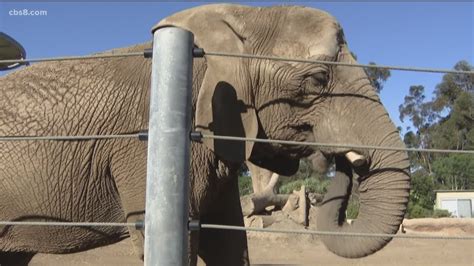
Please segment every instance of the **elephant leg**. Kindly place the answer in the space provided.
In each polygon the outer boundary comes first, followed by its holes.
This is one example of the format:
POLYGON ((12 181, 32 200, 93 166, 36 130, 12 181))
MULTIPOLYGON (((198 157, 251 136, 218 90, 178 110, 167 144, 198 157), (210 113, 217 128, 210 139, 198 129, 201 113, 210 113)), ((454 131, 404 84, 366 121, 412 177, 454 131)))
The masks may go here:
POLYGON ((197 257, 199 245, 199 232, 191 232, 189 236, 189 265, 192 266, 196 266, 198 261, 198 255, 197 257))
MULTIPOLYGON (((112 176, 115 181, 116 187, 119 194, 122 207, 127 223, 135 223, 139 221, 145 222, 145 201, 146 181, 146 167, 147 161, 145 156, 147 152, 147 144, 137 140, 130 140, 129 142, 123 141, 117 142, 115 146, 115 152, 112 157, 110 163, 110 171, 112 176)), ((134 253, 143 261, 145 257, 144 255, 145 233, 143 228, 138 229, 132 226, 128 228, 128 232, 132 241, 134 253)))
MULTIPOLYGON (((143 228, 139 229, 134 227, 129 227, 128 229, 131 240, 133 245, 134 251, 134 252, 138 257, 139 259, 144 260, 144 230, 143 228)), ((127 223, 135 223, 139 221, 144 223, 144 212, 141 212, 137 213, 129 213, 127 216, 127 223)))
MULTIPOLYGON (((129 228, 129 233, 132 241, 133 247, 135 252, 141 260, 144 260, 144 232, 142 228, 142 230, 138 230, 133 227, 129 228)), ((189 266, 197 266, 197 258, 199 243, 199 232, 192 232, 189 236, 189 266)), ((129 213, 127 218, 127 222, 131 223, 135 223, 137 221, 144 221, 144 212, 140 212, 138 213, 129 213)))
POLYGON ((27 266, 35 254, 36 253, 18 252, 0 252, 0 265, 3 266, 27 266))
MULTIPOLYGON (((123 210, 127 223, 133 223, 140 222, 144 223, 145 219, 145 198, 137 198, 144 193, 140 193, 140 189, 145 192, 145 187, 141 188, 135 186, 130 186, 129 183, 135 184, 140 182, 132 183, 133 182, 126 183, 118 182, 117 187, 119 192, 123 210)), ((135 255, 141 260, 144 261, 144 228, 137 228, 133 226, 128 227, 128 232, 131 239, 135 255)), ((132 179, 135 178, 131 174, 132 179)))
MULTIPOLYGON (((199 240, 199 255, 207 265, 249 265, 246 234, 244 231, 205 229, 201 229, 199 240)), ((212 210, 201 216, 201 223, 208 223, 226 225, 244 226, 243 219, 240 203, 237 178, 233 178, 229 183, 224 190, 220 193, 221 197, 215 201, 212 210)))
MULTIPOLYGON (((127 223, 135 223, 139 221, 144 222, 145 210, 145 198, 144 191, 146 191, 146 171, 141 170, 146 168, 146 158, 140 155, 146 154, 146 145, 140 142, 136 150, 128 150, 121 147, 122 143, 117 143, 117 149, 124 152, 122 153, 116 153, 111 162, 110 170, 116 184, 117 189, 121 199, 122 207, 127 223)), ((134 252, 138 257, 139 259, 144 260, 144 229, 132 226, 127 229, 133 245, 134 252)))
MULTIPOLYGON (((122 186, 118 186, 122 204, 122 206, 126 219, 126 223, 133 223, 140 222, 144 223, 145 220, 144 201, 137 200, 131 197, 130 191, 134 190, 126 190, 126 188, 122 186)), ((137 228, 133 226, 129 226, 128 231, 129 235, 132 242, 134 253, 140 260, 144 261, 144 228, 137 228)), ((140 195, 139 193, 135 195, 140 195)))

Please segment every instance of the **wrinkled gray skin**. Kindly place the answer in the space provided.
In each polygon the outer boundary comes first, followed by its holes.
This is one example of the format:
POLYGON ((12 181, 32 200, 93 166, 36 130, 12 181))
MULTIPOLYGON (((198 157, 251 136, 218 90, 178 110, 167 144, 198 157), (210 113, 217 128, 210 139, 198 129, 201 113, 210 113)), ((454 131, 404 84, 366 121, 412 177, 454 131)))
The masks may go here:
MULTIPOLYGON (((362 69, 261 60, 209 57, 194 61, 193 104, 193 124, 196 129, 213 134, 305 141, 314 140, 332 142, 402 146, 396 130, 362 69)), ((143 218, 146 162, 146 143, 130 139, 65 142, 0 142, 0 220, 37 220, 58 221, 131 222, 143 218)), ((75 135, 132 133, 147 128, 150 75, 151 67, 149 59, 128 58, 35 64, 0 79, 0 135, 75 135)), ((314 9, 298 7, 253 8, 232 5, 209 5, 180 12, 159 23, 156 27, 174 25, 194 32, 196 45, 207 50, 353 62, 340 27, 334 19, 326 13, 314 9)), ((205 141, 205 144, 192 144, 190 215, 204 223, 243 225, 239 199, 236 173, 240 164, 246 160, 277 173, 287 175, 296 172, 299 159, 312 153, 308 147, 214 141, 205 141)), ((402 219, 408 196, 407 158, 405 153, 373 151, 366 153, 371 161, 364 173, 360 188, 362 205, 358 220, 351 226, 339 224, 341 207, 345 201, 349 173, 340 175, 328 193, 321 228, 333 230, 394 232, 402 219)), ((0 265, 22 265, 35 253, 69 253, 114 243, 130 235, 138 253, 142 253, 143 235, 139 230, 112 227, 84 228, 2 226, 0 230, 0 265)), ((202 230, 199 236, 191 235, 191 264, 195 264, 197 252, 208 265, 240 265, 248 262, 246 237, 243 232, 202 230)), ((343 256, 356 257, 372 253, 386 243, 388 239, 328 239, 324 240, 329 249, 343 256)), ((141 51, 149 44, 116 50, 114 52, 141 51)), ((327 154, 342 154, 346 149, 324 149, 327 154)), ((343 160, 338 165, 338 172, 343 173, 347 163, 343 160)))
MULTIPOLYGON (((410 185, 409 164, 407 154, 403 152, 347 149, 312 148, 311 155, 308 156, 314 169, 321 173, 326 172, 328 165, 327 158, 335 157, 336 167, 336 174, 318 211, 317 220, 318 229, 325 231, 368 233, 383 233, 392 234, 397 232, 406 211, 410 185), (345 220, 345 212, 351 193, 359 193, 360 207, 358 218, 349 225, 345 220), (343 155, 350 150, 366 156, 368 160, 364 166, 353 167, 343 155), (354 176, 357 182, 352 182, 354 176)), ((322 86, 316 99, 312 103, 311 111, 303 118, 312 128, 314 136, 306 138, 316 142, 395 147, 404 147, 397 130, 391 121, 375 91, 363 70, 358 68, 332 67, 329 72, 330 77, 327 86, 322 86)), ((372 254, 384 247, 392 239, 388 238, 365 238, 321 237, 329 250, 343 257, 356 258, 372 254)), ((254 190, 261 191, 268 183, 273 173, 267 167, 249 166, 254 190)), ((346 43, 340 47, 336 61, 355 64, 355 59, 351 56, 346 43)))

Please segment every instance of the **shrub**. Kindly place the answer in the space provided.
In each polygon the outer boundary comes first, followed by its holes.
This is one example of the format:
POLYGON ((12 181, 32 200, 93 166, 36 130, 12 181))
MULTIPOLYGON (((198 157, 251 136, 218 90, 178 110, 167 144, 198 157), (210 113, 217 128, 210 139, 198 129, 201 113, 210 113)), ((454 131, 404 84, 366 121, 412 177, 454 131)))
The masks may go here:
POLYGON ((408 209, 408 218, 412 219, 413 218, 427 218, 432 216, 432 211, 421 206, 417 204, 410 204, 409 202, 408 209))
POLYGON ((238 179, 239 192, 240 196, 248 195, 249 194, 253 193, 252 182, 251 177, 246 175, 240 175, 238 179))
POLYGON ((450 217, 452 216, 450 212, 448 210, 442 209, 434 209, 432 217, 435 218, 450 217))
POLYGON ((360 204, 359 201, 351 197, 351 199, 349 200, 346 212, 346 218, 349 219, 353 219, 357 218, 359 212, 359 208, 360 204))
POLYGON ((295 180, 285 183, 285 180, 282 180, 281 186, 279 188, 279 192, 283 194, 289 194, 293 192, 295 190, 299 190, 303 184, 306 188, 307 192, 324 194, 327 190, 327 186, 329 185, 329 181, 327 180, 320 180, 316 178, 305 178, 307 179, 299 180, 295 180))

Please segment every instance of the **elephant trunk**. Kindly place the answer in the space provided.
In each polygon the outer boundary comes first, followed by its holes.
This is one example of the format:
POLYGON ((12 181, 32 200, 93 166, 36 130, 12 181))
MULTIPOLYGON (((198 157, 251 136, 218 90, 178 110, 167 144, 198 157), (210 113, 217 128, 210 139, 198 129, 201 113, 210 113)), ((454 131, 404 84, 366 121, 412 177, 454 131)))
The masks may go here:
MULTIPOLYGON (((365 167, 355 167, 341 154, 336 154, 336 174, 329 187, 317 215, 318 230, 349 233, 376 233, 393 234, 397 232, 405 214, 409 195, 410 182, 408 158, 406 152, 372 150, 367 153, 370 160, 365 167), (359 185, 358 191, 360 204, 358 217, 348 225, 345 214, 352 189, 352 178, 353 172, 357 172, 359 185)), ((383 248, 391 239, 390 237, 360 237, 338 236, 323 236, 322 240, 328 249, 338 255, 349 258, 357 258, 367 256, 383 248)), ((387 115, 378 117, 377 126, 380 130, 375 129, 367 139, 361 142, 367 145, 375 145, 395 147, 404 147, 397 131, 387 115)))

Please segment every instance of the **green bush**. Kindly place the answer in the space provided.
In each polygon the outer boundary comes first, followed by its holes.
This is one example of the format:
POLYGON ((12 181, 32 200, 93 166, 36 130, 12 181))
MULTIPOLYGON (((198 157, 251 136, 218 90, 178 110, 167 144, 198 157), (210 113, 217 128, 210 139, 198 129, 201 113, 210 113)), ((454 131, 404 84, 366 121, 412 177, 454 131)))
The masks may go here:
POLYGON ((357 218, 359 211, 359 205, 360 207, 359 201, 351 197, 351 199, 349 200, 346 212, 346 218, 349 219, 353 219, 357 218))
POLYGON ((434 218, 451 217, 451 213, 447 210, 443 209, 434 209, 432 217, 434 218))
POLYGON ((409 203, 408 208, 408 218, 412 219, 415 218, 427 218, 432 216, 432 210, 427 209, 417 204, 413 204, 409 203))
POLYGON ((307 192, 324 194, 327 190, 327 188, 329 184, 329 180, 320 180, 316 178, 305 178, 307 179, 299 180, 291 180, 288 182, 284 182, 286 181, 285 179, 281 180, 281 184, 279 188, 279 192, 283 194, 289 194, 293 192, 295 190, 299 190, 303 184, 306 188, 307 192))
POLYGON ((239 192, 240 196, 248 195, 253 193, 252 182, 251 177, 249 176, 243 175, 238 178, 239 192))

